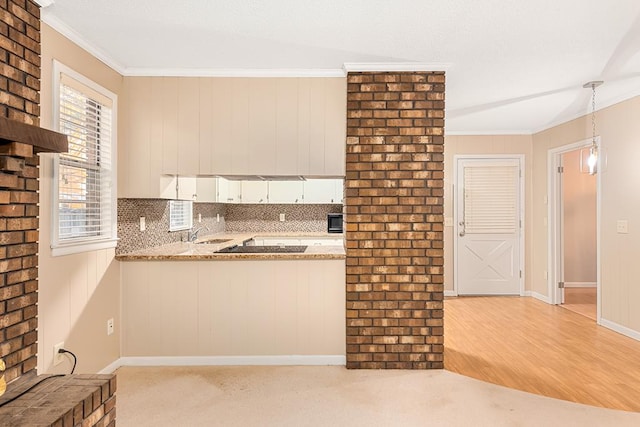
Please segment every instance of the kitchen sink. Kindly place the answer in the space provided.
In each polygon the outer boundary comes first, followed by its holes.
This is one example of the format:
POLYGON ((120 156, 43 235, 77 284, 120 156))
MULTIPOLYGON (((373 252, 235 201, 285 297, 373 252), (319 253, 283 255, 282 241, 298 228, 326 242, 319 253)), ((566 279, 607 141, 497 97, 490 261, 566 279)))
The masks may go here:
POLYGON ((244 246, 234 245, 217 251, 217 253, 301 253, 305 252, 307 246, 298 245, 284 246, 244 246))
POLYGON ((197 244, 219 244, 228 242, 232 240, 233 239, 226 239, 216 238, 214 239, 205 240, 194 242, 197 244))

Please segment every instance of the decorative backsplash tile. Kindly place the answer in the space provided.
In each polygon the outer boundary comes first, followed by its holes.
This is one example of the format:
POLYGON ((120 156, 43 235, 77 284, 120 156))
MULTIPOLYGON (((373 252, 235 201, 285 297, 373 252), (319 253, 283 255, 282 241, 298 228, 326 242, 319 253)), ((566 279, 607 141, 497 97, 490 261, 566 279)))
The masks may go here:
MULTIPOLYGON (((327 213, 342 213, 342 205, 328 204, 295 205, 291 204, 240 204, 194 203, 193 207, 194 221, 194 228, 205 227, 199 232, 199 237, 217 233, 228 232, 326 232, 327 222, 327 213), (285 222, 279 220, 281 212, 285 215, 285 222), (198 223, 198 214, 202 216, 198 223)), ((120 254, 147 248, 186 240, 187 231, 169 232, 169 201, 164 199, 118 199, 118 234, 119 240, 115 254, 120 254), (139 231, 140 217, 145 217, 146 231, 139 231)))
MULTIPOLYGON (((126 253, 131 251, 187 240, 187 231, 169 232, 169 201, 164 199, 118 199, 118 233, 119 241, 116 250, 116 254, 126 253), (145 217, 146 231, 140 231, 139 224, 139 217, 145 217)), ((225 232, 225 205, 216 203, 194 203, 193 207, 194 221, 193 219, 194 228, 204 227, 198 235, 203 236, 209 234, 225 232), (198 214, 201 214, 201 222, 198 222, 198 214), (217 215, 220 215, 220 222, 217 222, 217 215)))
POLYGON ((307 205, 287 204, 231 204, 226 206, 226 232, 327 232, 327 213, 342 213, 342 205, 336 204, 311 204, 307 205), (285 214, 285 221, 279 221, 280 214, 285 214))

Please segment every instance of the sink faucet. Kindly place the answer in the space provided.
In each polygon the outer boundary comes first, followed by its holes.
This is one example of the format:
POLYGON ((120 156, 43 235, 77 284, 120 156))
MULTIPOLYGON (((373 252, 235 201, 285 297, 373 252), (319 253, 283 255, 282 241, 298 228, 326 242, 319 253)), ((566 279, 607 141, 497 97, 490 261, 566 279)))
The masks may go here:
POLYGON ((203 226, 198 228, 188 230, 187 241, 190 242, 194 242, 197 240, 199 231, 203 230, 201 229, 205 229, 209 232, 209 228, 207 226, 203 226))

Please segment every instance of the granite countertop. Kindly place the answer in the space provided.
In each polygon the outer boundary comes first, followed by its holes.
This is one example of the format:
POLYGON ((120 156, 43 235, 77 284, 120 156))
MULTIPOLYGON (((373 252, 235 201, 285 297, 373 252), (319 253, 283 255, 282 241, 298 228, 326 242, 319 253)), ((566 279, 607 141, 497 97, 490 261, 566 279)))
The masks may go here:
POLYGON ((116 255, 116 259, 122 261, 185 261, 208 260, 240 260, 321 259, 345 259, 345 246, 309 245, 304 252, 300 253, 215 253, 224 248, 235 245, 242 245, 245 241, 254 238, 271 237, 306 238, 312 239, 333 238, 342 238, 344 234, 316 233, 303 232, 275 233, 253 232, 255 233, 226 233, 206 235, 199 239, 194 243, 180 242, 144 249, 122 254, 116 255))

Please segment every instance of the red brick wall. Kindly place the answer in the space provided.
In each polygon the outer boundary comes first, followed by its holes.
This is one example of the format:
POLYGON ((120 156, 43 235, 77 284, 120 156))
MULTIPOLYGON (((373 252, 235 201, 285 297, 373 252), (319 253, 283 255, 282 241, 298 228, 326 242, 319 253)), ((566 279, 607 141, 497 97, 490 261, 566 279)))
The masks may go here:
POLYGON ((347 368, 423 369, 443 368, 443 226, 444 104, 445 76, 443 72, 415 72, 411 73, 348 73, 347 133, 345 197, 347 300, 347 368))
MULTIPOLYGON (((38 187, 38 157, 34 155, 32 146, 4 141, 0 141, 0 357, 5 360, 7 367, 5 377, 8 382, 36 368, 37 315, 38 187)), ((40 53, 40 9, 32 0, 0 0, 0 115, 16 121, 35 125, 39 124, 40 53)))

